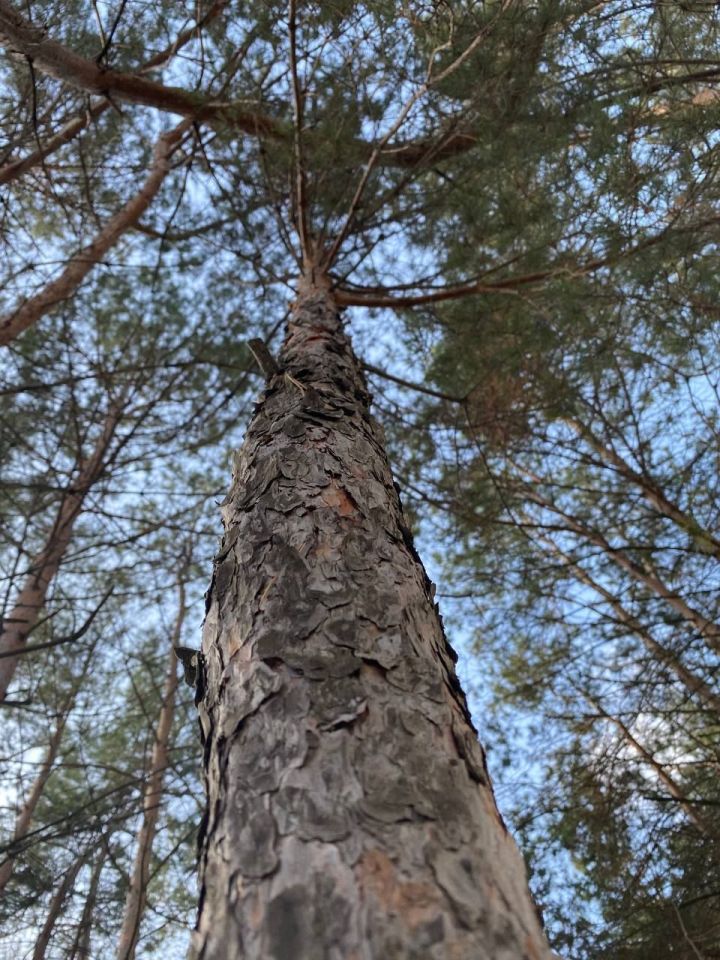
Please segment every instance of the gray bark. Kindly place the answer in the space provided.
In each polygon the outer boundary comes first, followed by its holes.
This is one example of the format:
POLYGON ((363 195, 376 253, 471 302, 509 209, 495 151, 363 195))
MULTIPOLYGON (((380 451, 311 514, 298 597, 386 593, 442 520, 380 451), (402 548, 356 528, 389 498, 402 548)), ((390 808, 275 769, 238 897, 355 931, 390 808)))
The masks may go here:
POLYGON ((550 956, 527 886, 523 861, 496 808, 484 760, 454 668, 455 655, 446 640, 429 581, 414 548, 393 482, 379 429, 370 416, 366 386, 330 294, 306 282, 295 305, 280 358, 282 370, 271 377, 236 461, 231 489, 223 508, 225 535, 216 561, 203 640, 205 677, 198 692, 209 808, 201 833, 201 901, 191 954, 204 960, 537 960, 550 956))

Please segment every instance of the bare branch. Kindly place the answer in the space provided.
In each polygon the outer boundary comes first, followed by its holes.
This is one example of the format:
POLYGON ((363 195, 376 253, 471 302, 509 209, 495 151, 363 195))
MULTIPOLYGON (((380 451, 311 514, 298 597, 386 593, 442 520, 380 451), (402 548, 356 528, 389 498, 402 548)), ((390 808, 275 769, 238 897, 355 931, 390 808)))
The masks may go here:
POLYGON ((178 87, 169 87, 135 74, 104 68, 94 61, 86 59, 58 42, 46 37, 45 32, 22 17, 7 0, 0 0, 0 43, 31 61, 39 71, 81 90, 127 102, 153 107, 199 121, 220 119, 249 134, 279 137, 281 133, 280 127, 269 117, 245 110, 243 103, 216 102, 178 87))
POLYGON ((419 392, 426 395, 452 403, 464 403, 466 398, 447 394, 426 386, 400 377, 386 371, 381 368, 366 362, 362 362, 363 369, 375 375, 411 390, 419 392))
MULTIPOLYGON (((11 182, 40 163, 48 156, 70 141, 89 125, 91 121, 99 117, 111 107, 111 101, 106 97, 90 102, 87 109, 80 115, 66 122, 58 132, 46 140, 40 148, 27 156, 11 161, 0 168, 0 184, 11 182)), ((177 52, 195 37, 204 26, 218 16, 229 0, 215 0, 205 15, 201 17, 190 27, 179 34, 172 44, 155 54, 142 65, 139 72, 144 73, 158 68, 174 57, 177 52)))
POLYGON ((335 288, 334 296, 338 306, 353 306, 407 308, 463 298, 467 296, 487 294, 513 294, 518 287, 531 286, 556 277, 577 277, 589 274, 605 267, 613 266, 637 254, 657 245, 671 237, 689 233, 696 234, 709 227, 717 226, 720 221, 720 217, 714 216, 702 220, 677 226, 670 224, 657 233, 610 256, 602 257, 582 263, 565 263, 550 267, 546 270, 520 275, 491 283, 486 283, 480 280, 437 288, 427 292, 414 295, 397 296, 392 293, 392 288, 374 287, 335 288))
POLYGON ((6 650, 0 650, 0 659, 22 656, 36 652, 75 642, 87 633, 97 615, 115 590, 112 585, 105 593, 100 602, 77 630, 70 634, 60 638, 45 642, 28 645, 20 649, 6 650))
POLYGON ((51 308, 73 296, 85 277, 127 230, 134 226, 156 196, 170 168, 170 158, 174 149, 189 126, 191 121, 183 121, 180 125, 160 137, 153 152, 153 162, 148 177, 140 190, 112 217, 94 240, 70 260, 62 274, 37 294, 24 302, 16 309, 0 319, 0 346, 8 344, 26 329, 34 324, 51 308))
POLYGON ((428 91, 456 71, 474 52, 491 31, 501 13, 513 4, 513 0, 502 0, 498 14, 480 30, 460 54, 443 70, 439 74, 433 75, 433 69, 436 50, 431 53, 425 81, 411 94, 400 110, 396 119, 381 139, 376 143, 358 183, 347 212, 343 226, 338 233, 325 257, 323 265, 326 271, 331 267, 354 222, 357 210, 372 173, 380 160, 384 149, 406 120, 415 104, 424 97, 428 91))

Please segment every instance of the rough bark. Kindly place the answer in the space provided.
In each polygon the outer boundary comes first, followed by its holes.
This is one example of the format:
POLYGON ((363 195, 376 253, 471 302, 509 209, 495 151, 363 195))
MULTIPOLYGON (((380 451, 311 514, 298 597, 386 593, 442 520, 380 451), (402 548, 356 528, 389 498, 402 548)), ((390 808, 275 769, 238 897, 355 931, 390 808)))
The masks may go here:
POLYGON ((163 794, 164 779, 169 763, 169 745, 178 682, 176 648, 180 637, 186 609, 184 587, 181 581, 179 587, 180 594, 178 613, 173 632, 162 702, 143 800, 143 816, 137 839, 136 852, 118 941, 117 960, 134 960, 142 918, 146 904, 152 851, 163 794))
POLYGON ((484 760, 454 668, 455 655, 446 640, 429 581, 414 548, 393 482, 379 429, 370 416, 365 383, 332 298, 321 286, 305 283, 295 304, 280 358, 282 371, 272 376, 235 464, 233 483, 223 509, 225 535, 216 561, 203 640, 205 674, 198 691, 209 807, 201 834, 201 901, 192 954, 203 960, 467 960, 533 960, 550 957, 527 886, 523 862, 497 811, 484 760))
POLYGON ((38 621, 40 613, 45 604, 50 585, 58 571, 71 540, 74 525, 81 512, 86 495, 92 486, 102 475, 107 465, 109 449, 121 415, 122 401, 118 401, 111 409, 106 418, 103 429, 89 458, 81 464, 78 474, 62 498, 55 521, 43 548, 35 558, 12 609, 0 625, 0 653, 5 654, 0 660, 0 702, 4 699, 19 662, 19 652, 25 647, 28 638, 38 621), (17 652, 18 656, 7 655, 17 652))

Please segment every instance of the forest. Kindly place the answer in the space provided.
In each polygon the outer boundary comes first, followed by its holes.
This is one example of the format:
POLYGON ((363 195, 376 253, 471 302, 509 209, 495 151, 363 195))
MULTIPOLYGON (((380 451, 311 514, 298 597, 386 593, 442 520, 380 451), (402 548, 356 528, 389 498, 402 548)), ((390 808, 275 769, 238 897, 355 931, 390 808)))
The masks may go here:
POLYGON ((0 0, 0 960, 670 960, 720 959, 720 9, 711 0, 259 0, 0 0))

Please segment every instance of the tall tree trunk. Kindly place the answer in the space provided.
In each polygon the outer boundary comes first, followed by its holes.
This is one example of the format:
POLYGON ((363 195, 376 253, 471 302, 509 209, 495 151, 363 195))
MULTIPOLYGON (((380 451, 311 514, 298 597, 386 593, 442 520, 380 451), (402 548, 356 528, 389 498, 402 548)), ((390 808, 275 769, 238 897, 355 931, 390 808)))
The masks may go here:
POLYGON ((664 765, 654 758, 652 753, 643 746, 619 717, 612 715, 601 706, 596 699, 588 695, 584 694, 589 703, 597 710, 599 714, 614 724, 621 734, 624 740, 643 761, 652 768, 669 795, 675 799, 687 817, 701 833, 712 837, 715 833, 712 827, 708 824, 681 787, 667 771, 664 765))
POLYGON ((169 763, 169 745, 178 681, 178 663, 174 649, 180 638, 186 610, 184 583, 179 580, 179 606, 171 643, 163 697, 143 800, 143 816, 138 834, 135 858, 125 905, 122 925, 118 940, 117 960, 134 960, 142 917, 145 909, 152 851, 163 792, 164 777, 169 763))
POLYGON ((92 485, 99 479, 107 466, 108 450, 116 430, 121 410, 121 402, 112 405, 90 457, 80 464, 79 472, 62 497, 54 523, 43 548, 34 559, 13 607, 0 626, 0 652, 6 655, 0 659, 0 702, 4 699, 19 662, 19 656, 7 656, 24 648, 45 604, 49 588, 62 562, 71 540, 74 525, 82 510, 85 498, 92 485))
POLYGON ((48 913, 42 928, 36 940, 31 960, 44 960, 55 926, 67 899, 73 888, 76 879, 80 871, 90 858, 90 851, 86 850, 75 860, 70 868, 63 877, 49 904, 48 913))
POLYGON ((26 798, 16 817, 12 838, 6 850, 6 859, 0 863, 0 896, 3 892, 12 875, 17 849, 27 834, 36 808, 51 774, 62 740, 69 716, 74 706, 77 694, 87 674, 94 650, 94 643, 86 657, 81 670, 76 678, 66 699, 59 711, 55 729, 50 738, 40 769, 26 798))
MULTIPOLYGON (((698 697, 706 706, 720 717, 720 698, 703 679, 684 666, 677 655, 669 648, 657 640, 643 624, 624 607, 615 594, 605 588, 588 573, 586 569, 572 559, 567 553, 560 549, 550 537, 535 532, 533 541, 542 545, 545 555, 561 559, 569 571, 573 573, 577 580, 587 585, 606 601, 615 614, 618 620, 640 639, 649 653, 681 682, 689 692, 698 697)), ((527 515, 520 514, 528 526, 531 522, 527 515)))
POLYGON ((106 847, 98 855, 93 866, 88 891, 76 932, 72 948, 68 955, 68 960, 91 960, 90 950, 93 918, 101 876, 107 857, 107 849, 108 837, 105 841, 106 847))
POLYGON ((320 284, 302 283, 280 358, 282 370, 272 376, 235 465, 233 484, 223 509, 225 534, 216 562, 203 643, 205 678, 199 691, 209 808, 201 835, 201 900, 192 953, 203 960, 518 960, 550 957, 527 886, 523 862, 497 811, 484 760, 454 668, 455 655, 446 640, 428 580, 405 523, 378 427, 369 416, 366 386, 330 294, 320 284))

